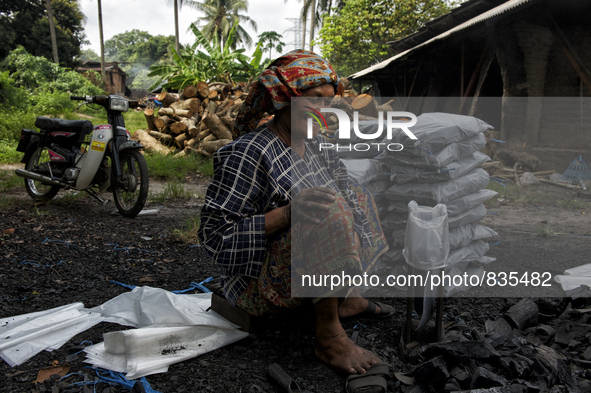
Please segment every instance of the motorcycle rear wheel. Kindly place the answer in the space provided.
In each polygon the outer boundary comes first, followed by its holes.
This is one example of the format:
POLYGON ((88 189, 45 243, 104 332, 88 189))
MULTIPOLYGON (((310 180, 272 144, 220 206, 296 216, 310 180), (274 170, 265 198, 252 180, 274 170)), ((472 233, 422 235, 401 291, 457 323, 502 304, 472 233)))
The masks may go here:
MULTIPOLYGON (((41 149, 36 145, 31 147, 26 154, 27 158, 26 159, 25 170, 30 171, 39 172, 40 169, 45 167, 49 169, 51 164, 47 147, 41 149)), ((44 184, 38 181, 30 179, 24 179, 26 189, 31 198, 35 200, 51 200, 59 191, 62 187, 44 184)), ((51 174, 48 169, 47 173, 41 173, 49 177, 51 174)))
POLYGON ((148 195, 149 183, 149 177, 147 164, 142 154, 137 150, 125 150, 120 153, 120 163, 122 174, 121 181, 115 180, 112 186, 114 201, 119 212, 123 216, 131 218, 137 216, 144 206, 148 195))

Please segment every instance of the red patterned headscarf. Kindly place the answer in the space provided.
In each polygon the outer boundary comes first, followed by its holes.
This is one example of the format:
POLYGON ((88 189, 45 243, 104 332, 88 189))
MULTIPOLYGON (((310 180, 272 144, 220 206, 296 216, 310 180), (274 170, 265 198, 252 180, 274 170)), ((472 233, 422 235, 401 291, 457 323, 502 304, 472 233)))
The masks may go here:
POLYGON ((276 59, 259 77, 251 89, 237 116, 233 133, 234 139, 255 129, 265 112, 271 113, 291 105, 291 98, 300 96, 305 90, 329 83, 333 85, 336 91, 338 84, 338 76, 330 64, 324 59, 312 52, 303 50, 294 50, 276 59))

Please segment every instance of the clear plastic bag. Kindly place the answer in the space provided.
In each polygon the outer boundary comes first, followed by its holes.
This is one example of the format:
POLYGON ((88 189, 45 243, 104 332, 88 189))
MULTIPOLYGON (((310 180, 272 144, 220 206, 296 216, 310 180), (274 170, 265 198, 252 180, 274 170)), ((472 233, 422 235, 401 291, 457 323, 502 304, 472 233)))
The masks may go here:
POLYGON ((418 269, 425 270, 430 270, 447 266, 447 260, 449 253, 449 233, 447 211, 445 205, 440 204, 434 207, 418 206, 417 202, 412 201, 408 204, 409 212, 405 238, 403 255, 408 264, 418 269))

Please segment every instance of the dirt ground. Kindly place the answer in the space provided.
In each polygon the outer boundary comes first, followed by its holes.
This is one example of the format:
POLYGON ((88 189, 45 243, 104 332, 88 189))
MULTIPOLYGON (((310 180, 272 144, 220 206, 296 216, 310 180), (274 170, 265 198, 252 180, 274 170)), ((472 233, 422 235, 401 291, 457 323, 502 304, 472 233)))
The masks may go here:
MULTIPOLYGON (((14 227, 14 234, 4 234, 0 243, 0 318, 43 310, 74 302, 83 302, 89 309, 129 290, 108 282, 113 280, 132 285, 145 285, 172 290, 184 289, 219 272, 202 249, 175 237, 175 229, 184 229, 188 219, 199 212, 207 182, 185 184, 185 189, 197 196, 188 200, 150 203, 145 209, 158 209, 156 214, 127 219, 111 213, 116 209, 112 201, 104 205, 88 197, 57 197, 51 202, 35 206, 26 196, 24 187, 3 196, 15 201, 0 208, 0 233, 14 227), (30 260, 41 266, 21 263, 30 260), (114 249, 126 247, 127 251, 114 249)), ((277 392, 265 372, 269 364, 278 363, 309 392, 342 392, 344 378, 319 362, 313 354, 313 321, 310 314, 302 311, 269 318, 259 334, 197 358, 171 366, 168 372, 147 377, 153 388, 163 393, 182 392, 277 392)), ((558 205, 559 200, 576 197, 573 191, 544 184, 533 186, 530 192, 534 197, 525 207, 508 197, 489 206, 489 213, 482 223, 500 233, 487 255, 498 258, 489 268, 495 271, 548 272, 553 276, 569 268, 591 262, 591 211, 558 205)), ((80 350, 80 343, 86 340, 99 344, 105 332, 129 329, 116 324, 102 323, 74 337, 58 351, 42 353, 14 369, 1 362, 0 392, 91 392, 94 387, 70 384, 95 377, 94 371, 85 369, 84 354, 71 355, 80 350), (51 365, 53 360, 68 362, 74 375, 62 381, 51 380, 34 385, 38 369, 51 365)), ((407 371, 413 367, 400 357, 398 347, 407 305, 404 299, 379 299, 394 306, 398 313, 391 319, 350 321, 343 324, 348 333, 358 330, 365 347, 392 364, 394 371, 407 371)), ((527 288, 512 295, 502 288, 466 292, 462 298, 446 301, 444 319, 450 329, 461 314, 464 322, 481 328, 486 320, 500 314, 521 297, 532 296, 527 288)), ((127 391, 123 388, 102 383, 96 386, 96 391, 105 393, 127 391)), ((552 278, 553 287, 547 296, 562 296, 562 291, 552 278)), ((400 384, 392 380, 388 391, 400 391, 400 384)), ((153 194, 163 185, 153 181, 150 188, 153 194)))

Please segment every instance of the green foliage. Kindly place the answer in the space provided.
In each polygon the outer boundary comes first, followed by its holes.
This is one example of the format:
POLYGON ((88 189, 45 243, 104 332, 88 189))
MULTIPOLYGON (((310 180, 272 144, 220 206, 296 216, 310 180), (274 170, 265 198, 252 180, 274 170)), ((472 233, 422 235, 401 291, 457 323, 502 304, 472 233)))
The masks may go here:
POLYGON ((173 182, 183 181, 188 174, 195 173, 200 173, 206 176, 213 176, 213 160, 199 156, 191 155, 181 158, 176 158, 172 156, 164 156, 159 154, 145 155, 151 177, 173 182))
POLYGON ((286 44, 280 40, 283 38, 283 36, 274 31, 266 31, 258 36, 259 42, 262 46, 262 51, 269 51, 269 59, 272 59, 272 51, 273 49, 280 53, 282 52, 285 45, 286 44))
POLYGON ((14 86, 14 80, 10 76, 8 71, 0 72, 0 106, 13 107, 23 107, 26 103, 27 97, 24 91, 14 86))
MULTIPOLYGON (((51 41, 49 31, 49 23, 45 8, 45 0, 14 0, 0 2, 0 55, 0 59, 6 57, 10 51, 21 45, 30 53, 53 60, 51 41)), ((60 64, 69 67, 75 67, 80 53, 80 47, 85 39, 83 23, 84 18, 77 0, 52 0, 52 6, 60 64)))
POLYGON ((150 68, 149 77, 158 77, 157 81, 151 88, 158 86, 162 82, 167 81, 162 87, 177 89, 202 81, 210 82, 215 81, 222 81, 230 83, 237 81, 247 81, 253 71, 249 57, 243 54, 246 49, 231 50, 235 31, 237 24, 231 30, 225 43, 221 45, 215 35, 211 44, 195 24, 191 24, 191 28, 196 37, 196 42, 190 47, 181 49, 179 54, 171 45, 170 49, 173 53, 173 64, 156 65, 150 68), (206 52, 197 49, 200 45, 206 52))
POLYGON ((234 29, 236 30, 233 42, 230 46, 231 49, 236 49, 237 45, 240 44, 250 47, 252 43, 252 39, 246 31, 238 24, 241 22, 248 22, 256 33, 257 27, 256 22, 247 16, 240 14, 240 12, 248 10, 248 1, 242 0, 205 0, 201 2, 195 1, 186 1, 187 4, 203 12, 205 16, 198 18, 198 24, 205 23, 201 31, 208 41, 213 41, 214 37, 224 44, 229 40, 230 31, 234 29))
POLYGON ((23 179, 19 177, 11 170, 0 170, 0 192, 6 192, 11 190, 17 187, 22 187, 23 179))
POLYGON ((81 51, 80 56, 80 60, 83 61, 89 60, 94 61, 100 61, 100 56, 95 52, 91 49, 86 49, 81 51))
POLYGON ((11 52, 0 65, 0 70, 6 70, 10 72, 10 78, 14 80, 14 86, 18 87, 22 87, 30 91, 38 89, 54 92, 54 91, 69 92, 75 95, 94 95, 101 94, 102 90, 80 74, 74 71, 65 69, 51 62, 44 57, 31 55, 26 51, 24 47, 20 46, 11 52))
POLYGON ((348 0, 338 13, 325 18, 317 42, 320 46, 322 54, 335 68, 339 75, 349 75, 386 59, 394 54, 390 52, 387 42, 401 38, 414 32, 427 22, 448 12, 455 3, 445 0, 383 0, 378 2, 371 0, 348 0))
POLYGON ((19 162, 22 158, 22 153, 16 151, 17 142, 9 142, 5 140, 0 139, 0 163, 15 163, 19 162))
POLYGON ((197 215, 193 215, 187 218, 183 226, 179 229, 176 228, 172 230, 172 233, 175 238, 180 241, 189 244, 198 244, 200 243, 198 235, 198 232, 200 224, 200 217, 197 213, 197 215))

